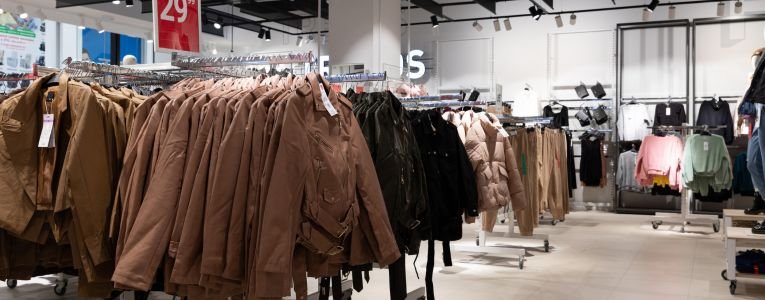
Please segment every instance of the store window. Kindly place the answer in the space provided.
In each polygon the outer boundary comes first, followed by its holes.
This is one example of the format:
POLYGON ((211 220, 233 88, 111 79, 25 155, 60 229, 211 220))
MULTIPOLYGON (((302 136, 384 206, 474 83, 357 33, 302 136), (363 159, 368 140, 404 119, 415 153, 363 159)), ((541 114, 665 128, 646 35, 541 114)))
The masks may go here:
POLYGON ((106 32, 99 33, 99 31, 94 29, 87 28, 82 30, 82 60, 108 64, 120 64, 124 61, 126 56, 130 56, 134 57, 137 64, 143 63, 143 53, 142 48, 143 40, 140 38, 106 32))

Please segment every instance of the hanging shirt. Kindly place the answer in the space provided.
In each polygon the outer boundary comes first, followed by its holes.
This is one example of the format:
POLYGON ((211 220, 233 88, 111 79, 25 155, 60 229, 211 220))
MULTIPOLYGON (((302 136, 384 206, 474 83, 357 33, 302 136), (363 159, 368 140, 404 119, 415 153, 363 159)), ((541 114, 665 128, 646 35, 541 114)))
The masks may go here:
POLYGON ((618 127, 620 140, 625 141, 641 140, 651 132, 647 127, 651 126, 651 120, 646 105, 642 104, 628 104, 620 107, 618 122, 618 127))
MULTIPOLYGON (((654 126, 679 126, 687 122, 687 117, 684 105, 680 103, 674 102, 676 103, 661 103, 656 105, 654 117, 653 122, 654 126)), ((654 134, 658 134, 658 131, 654 129, 654 134)))
POLYGON ((512 108, 512 115, 516 117, 522 117, 541 116, 539 98, 536 92, 525 88, 520 98, 513 103, 512 108))
POLYGON ((634 173, 637 157, 637 153, 633 151, 626 151, 628 152, 621 153, 618 160, 616 183, 620 189, 625 190, 630 190, 637 191, 642 190, 636 179, 634 173))
POLYGON ((727 128, 721 129, 710 130, 710 133, 722 136, 726 144, 731 144, 734 139, 734 127, 732 114, 728 102, 722 101, 708 100, 701 103, 697 120, 695 125, 700 125, 719 126, 723 125, 727 128))

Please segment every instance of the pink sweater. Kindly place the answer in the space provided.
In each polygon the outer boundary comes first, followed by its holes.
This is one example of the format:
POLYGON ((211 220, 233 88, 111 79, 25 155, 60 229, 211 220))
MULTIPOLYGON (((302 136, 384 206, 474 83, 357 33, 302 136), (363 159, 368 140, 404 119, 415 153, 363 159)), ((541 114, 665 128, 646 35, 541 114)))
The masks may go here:
POLYGON ((637 182, 643 186, 653 186, 653 176, 668 176, 671 188, 682 189, 681 178, 681 170, 683 150, 683 144, 681 139, 675 136, 669 135, 663 137, 652 135, 644 137, 636 162, 635 175, 637 182))

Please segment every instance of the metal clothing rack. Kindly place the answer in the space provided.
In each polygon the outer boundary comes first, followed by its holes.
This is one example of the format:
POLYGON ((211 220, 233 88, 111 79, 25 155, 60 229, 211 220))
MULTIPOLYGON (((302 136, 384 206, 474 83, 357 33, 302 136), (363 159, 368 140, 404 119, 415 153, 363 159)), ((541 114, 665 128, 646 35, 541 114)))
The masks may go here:
POLYGON ((242 56, 220 57, 174 57, 171 66, 184 70, 191 70, 214 76, 245 77, 250 77, 265 72, 265 69, 257 70, 256 66, 271 66, 273 72, 275 65, 289 65, 289 68, 282 70, 294 74, 305 74, 310 72, 315 58, 310 51, 306 53, 283 53, 257 54, 242 56))
MULTIPOLYGON (((693 196, 692 190, 685 187, 681 193, 681 209, 680 213, 672 213, 656 212, 655 215, 657 219, 651 222, 654 229, 657 229, 666 222, 677 224, 681 224, 681 232, 685 233, 685 226, 690 223, 699 224, 707 224, 712 225, 714 232, 718 232, 720 228, 720 221, 717 215, 708 215, 694 214, 691 209, 691 205, 693 196)), ((681 134, 683 144, 690 130, 694 131, 699 130, 703 132, 710 130, 727 128, 727 126, 710 126, 706 125, 698 126, 692 126, 685 125, 681 126, 651 126, 646 128, 651 129, 657 129, 663 131, 677 131, 681 134)))
POLYGON ((332 75, 324 76, 330 83, 355 82, 380 81, 387 81, 387 72, 382 72, 380 73, 364 73, 354 74, 332 75))
POLYGON ((119 66, 80 61, 75 61, 70 63, 64 68, 64 72, 77 79, 93 79, 105 84, 117 85, 121 83, 128 83, 132 85, 167 85, 181 81, 184 77, 174 74, 170 74, 127 68, 119 66))

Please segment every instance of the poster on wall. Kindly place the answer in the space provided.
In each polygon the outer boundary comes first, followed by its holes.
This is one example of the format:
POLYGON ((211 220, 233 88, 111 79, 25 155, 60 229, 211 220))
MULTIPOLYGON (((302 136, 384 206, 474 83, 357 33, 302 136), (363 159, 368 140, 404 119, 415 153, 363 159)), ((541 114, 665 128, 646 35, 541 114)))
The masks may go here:
POLYGON ((165 52, 176 52, 199 53, 200 49, 201 21, 201 0, 153 0, 153 15, 155 43, 155 50, 165 52))
POLYGON ((43 20, 36 18, 28 18, 24 19, 15 14, 5 12, 0 15, 0 72, 7 73, 32 73, 33 64, 45 65, 45 44, 44 40, 45 29, 43 20))

